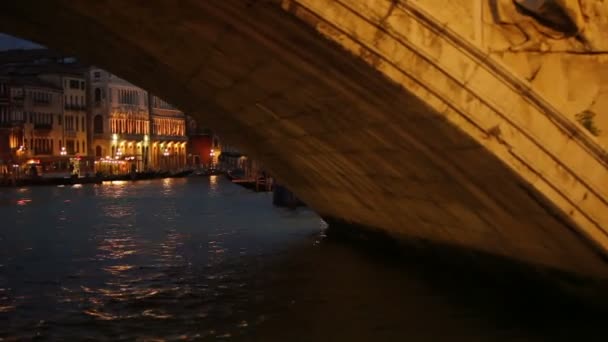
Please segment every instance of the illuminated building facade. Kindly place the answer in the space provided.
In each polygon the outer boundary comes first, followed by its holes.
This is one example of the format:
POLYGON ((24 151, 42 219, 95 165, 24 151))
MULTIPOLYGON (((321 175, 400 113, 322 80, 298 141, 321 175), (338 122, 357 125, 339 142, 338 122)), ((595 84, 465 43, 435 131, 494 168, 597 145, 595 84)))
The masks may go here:
POLYGON ((186 152, 185 115, 174 107, 134 85, 102 69, 92 67, 87 74, 89 81, 89 114, 90 148, 95 158, 96 170, 105 173, 120 173, 150 171, 174 171, 184 168, 186 164, 186 152))
POLYGON ((39 78, 62 88, 63 98, 63 119, 59 119, 60 123, 62 121, 64 139, 65 143, 61 147, 65 147, 66 155, 70 157, 86 157, 88 154, 87 132, 88 133, 86 122, 87 118, 86 83, 84 76, 80 73, 75 72, 71 74, 51 72, 48 72, 39 74, 39 78))
POLYGON ((69 171, 69 157, 66 153, 66 138, 64 123, 63 89, 59 86, 36 77, 11 77, 8 84, 10 132, 8 143, 11 151, 12 162, 20 171, 34 175, 69 171))
POLYGON ((15 161, 16 151, 20 145, 22 140, 21 135, 22 120, 20 121, 15 120, 10 104, 10 95, 9 80, 6 78, 0 78, 0 174, 4 179, 8 175, 15 161))
POLYGON ((219 158, 223 151, 222 148, 219 137, 209 129, 201 127, 198 124, 192 117, 187 116, 186 120, 187 124, 188 147, 187 152, 188 166, 195 168, 215 168, 219 166, 219 158))
POLYGON ((90 147, 96 161, 96 170, 109 173, 124 173, 132 171, 144 171, 147 167, 147 153, 149 138, 148 94, 143 90, 120 78, 104 70, 97 68, 90 68, 87 75, 89 80, 89 100, 90 116, 89 120, 90 140, 90 147))
POLYGON ((8 51, 0 54, 2 81, 0 87, 0 123, 2 127, 0 135, 0 164, 9 162, 13 169, 33 171, 32 166, 37 169, 36 173, 44 175, 54 173, 83 175, 92 170, 92 160, 88 160, 87 100, 86 81, 84 74, 85 68, 74 60, 46 50, 33 50, 31 51, 8 51))

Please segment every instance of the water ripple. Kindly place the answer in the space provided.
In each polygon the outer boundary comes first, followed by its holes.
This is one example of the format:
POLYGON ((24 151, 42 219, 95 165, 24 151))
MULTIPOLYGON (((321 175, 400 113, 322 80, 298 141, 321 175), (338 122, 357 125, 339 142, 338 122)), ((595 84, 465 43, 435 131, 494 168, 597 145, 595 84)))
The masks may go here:
POLYGON ((248 306, 253 302, 251 290, 256 280, 255 273, 258 250, 270 257, 275 249, 285 248, 284 241, 294 240, 289 231, 300 228, 316 231, 316 215, 304 216, 299 222, 291 215, 289 223, 301 225, 286 229, 282 216, 271 209, 268 198, 255 196, 218 177, 206 179, 124 182, 78 187, 21 189, 0 194, 0 201, 11 205, 0 205, 0 216, 11 225, 0 224, 0 339, 27 340, 38 338, 45 340, 166 340, 235 339, 257 321, 257 314, 249 312, 248 306))

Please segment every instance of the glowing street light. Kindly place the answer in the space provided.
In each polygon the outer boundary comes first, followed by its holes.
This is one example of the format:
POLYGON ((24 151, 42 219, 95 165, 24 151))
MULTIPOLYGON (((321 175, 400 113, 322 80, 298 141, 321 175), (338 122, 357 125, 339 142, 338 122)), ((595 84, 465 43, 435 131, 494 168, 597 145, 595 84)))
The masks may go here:
POLYGON ((67 153, 66 149, 64 148, 66 147, 61 147, 60 155, 65 156, 67 153))

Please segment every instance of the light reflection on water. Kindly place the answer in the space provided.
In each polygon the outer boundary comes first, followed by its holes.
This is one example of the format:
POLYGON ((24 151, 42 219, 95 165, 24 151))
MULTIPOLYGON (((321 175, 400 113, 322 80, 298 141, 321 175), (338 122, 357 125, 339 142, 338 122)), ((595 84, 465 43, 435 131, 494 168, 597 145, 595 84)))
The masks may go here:
POLYGON ((183 180, 126 182, 80 187, 15 189, 0 191, 0 281, 0 340, 135 340, 150 341, 173 340, 304 341, 467 341, 604 340, 604 314, 591 314, 559 297, 539 300, 543 291, 521 290, 520 278, 502 285, 503 280, 469 280, 469 274, 452 270, 412 257, 403 264, 394 263, 391 257, 380 256, 325 236, 325 223, 309 210, 288 211, 271 207, 271 194, 255 194, 232 184, 220 177, 183 180), (508 290, 494 290, 499 284, 508 290), (18 204, 28 198, 27 206, 18 204))
POLYGON ((253 279, 248 267, 262 255, 285 249, 287 243, 318 231, 318 218, 311 211, 302 211, 298 218, 284 216, 283 212, 272 208, 269 194, 255 194, 236 186, 217 176, 208 178, 129 182, 114 182, 79 187, 14 189, 1 193, 0 198, 12 201, 0 208, 0 216, 15 224, 0 226, 0 338, 28 339, 37 336, 54 339, 77 338, 111 339, 145 336, 150 339, 178 338, 231 337, 250 325, 245 307, 253 279), (167 322, 166 326, 150 327, 155 322, 167 322))

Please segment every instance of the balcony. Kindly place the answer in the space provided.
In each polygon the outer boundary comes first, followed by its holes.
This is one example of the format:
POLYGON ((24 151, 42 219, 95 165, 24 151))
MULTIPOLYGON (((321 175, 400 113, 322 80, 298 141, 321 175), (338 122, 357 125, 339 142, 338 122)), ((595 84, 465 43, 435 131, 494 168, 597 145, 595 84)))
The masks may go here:
POLYGON ((33 152, 34 155, 52 155, 53 153, 51 149, 35 149, 33 152))
POLYGON ((107 133, 96 131, 93 132, 93 137, 99 139, 111 139, 111 134, 109 133, 107 133))
POLYGON ((76 137, 77 133, 75 130, 67 130, 66 128, 65 132, 65 136, 71 138, 72 138, 76 137))
POLYGON ((72 104, 72 105, 67 104, 64 106, 65 110, 83 111, 86 110, 86 106, 84 105, 76 105, 72 104))
POLYGON ((3 128, 7 128, 20 127, 23 125, 25 121, 23 120, 13 120, 9 121, 6 121, 0 122, 0 127, 3 128))
POLYGON ((34 125, 34 129, 37 130, 51 130, 52 128, 52 124, 48 123, 35 123, 34 125))

